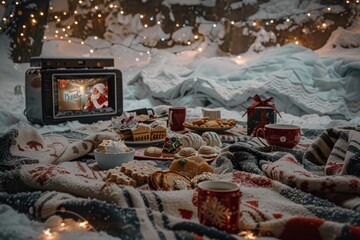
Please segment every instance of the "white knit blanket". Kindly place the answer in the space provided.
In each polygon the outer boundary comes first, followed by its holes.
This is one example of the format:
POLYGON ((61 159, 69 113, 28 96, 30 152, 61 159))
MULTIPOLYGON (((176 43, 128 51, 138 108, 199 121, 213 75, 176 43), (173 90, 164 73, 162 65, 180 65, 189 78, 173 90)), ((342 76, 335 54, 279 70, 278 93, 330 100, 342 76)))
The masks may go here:
POLYGON ((279 110, 298 116, 309 114, 327 115, 338 118, 350 119, 360 114, 360 94, 360 83, 358 79, 360 72, 360 61, 351 59, 320 58, 314 51, 292 44, 266 52, 262 57, 248 64, 244 63, 239 64, 229 58, 219 58, 200 59, 197 64, 185 66, 171 60, 171 56, 165 54, 159 55, 128 83, 137 87, 137 96, 153 98, 171 105, 185 105, 189 107, 201 106, 220 107, 231 109, 242 109, 250 105, 250 97, 258 94, 264 97, 274 97, 279 110))

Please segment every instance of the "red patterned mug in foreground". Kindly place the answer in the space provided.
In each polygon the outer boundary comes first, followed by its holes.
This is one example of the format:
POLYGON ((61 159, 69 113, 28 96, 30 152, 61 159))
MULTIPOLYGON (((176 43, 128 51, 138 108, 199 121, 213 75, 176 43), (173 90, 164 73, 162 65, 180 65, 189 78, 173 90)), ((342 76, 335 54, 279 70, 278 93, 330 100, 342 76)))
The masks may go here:
POLYGON ((260 142, 266 145, 261 139, 260 137, 264 137, 266 140, 268 144, 280 146, 288 148, 293 148, 299 143, 301 135, 301 131, 300 127, 295 125, 281 124, 267 124, 263 128, 259 128, 256 133, 256 137, 258 138, 260 142))
POLYGON ((198 214, 199 222, 204 225, 209 226, 215 227, 221 230, 223 230, 229 233, 238 233, 240 229, 239 228, 239 212, 240 198, 241 194, 238 185, 234 183, 222 181, 205 181, 200 183, 199 183, 197 188, 198 194, 198 214))

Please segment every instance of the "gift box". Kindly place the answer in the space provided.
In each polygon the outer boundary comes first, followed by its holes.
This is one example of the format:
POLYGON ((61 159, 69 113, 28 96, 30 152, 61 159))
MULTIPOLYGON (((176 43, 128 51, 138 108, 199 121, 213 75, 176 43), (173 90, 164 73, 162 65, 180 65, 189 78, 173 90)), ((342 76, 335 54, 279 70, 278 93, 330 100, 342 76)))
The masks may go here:
POLYGON ((281 116, 277 109, 276 108, 275 104, 271 103, 270 103, 273 99, 272 97, 262 100, 259 95, 254 95, 256 96, 252 97, 254 101, 250 107, 249 107, 244 115, 247 114, 247 135, 252 136, 256 136, 256 132, 258 128, 261 128, 268 124, 276 123, 277 113, 281 118, 281 116))

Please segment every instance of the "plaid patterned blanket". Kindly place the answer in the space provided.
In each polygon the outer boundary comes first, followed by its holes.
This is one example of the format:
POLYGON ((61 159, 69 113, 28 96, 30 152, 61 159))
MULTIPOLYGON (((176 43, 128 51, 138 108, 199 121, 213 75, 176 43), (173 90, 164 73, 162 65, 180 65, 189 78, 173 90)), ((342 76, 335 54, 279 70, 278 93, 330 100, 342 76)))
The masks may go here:
MULTIPOLYGON (((251 231, 259 236, 270 236, 282 239, 360 239, 360 129, 352 128, 335 129, 324 130, 309 148, 289 149, 262 147, 253 139, 245 137, 237 143, 229 145, 213 164, 222 178, 239 184, 241 192, 240 217, 241 228, 251 231)), ((57 163, 33 161, 25 156, 16 156, 9 150, 14 144, 11 138, 19 135, 7 134, 0 137, 1 147, 7 146, 8 151, 2 151, 0 179, 0 206, 9 206, 17 212, 25 214, 28 218, 42 222, 55 214, 66 217, 70 211, 87 220, 96 231, 103 231, 112 236, 123 239, 236 239, 240 235, 231 235, 213 228, 207 227, 198 223, 196 204, 197 199, 195 190, 173 191, 150 191, 145 185, 141 188, 123 187, 103 181, 104 172, 98 170, 93 160, 85 158, 57 163)), ((27 238, 32 239, 26 232, 9 232, 11 228, 1 219, 0 238, 21 239, 27 238)), ((166 170, 170 162, 155 161, 153 163, 166 170)))

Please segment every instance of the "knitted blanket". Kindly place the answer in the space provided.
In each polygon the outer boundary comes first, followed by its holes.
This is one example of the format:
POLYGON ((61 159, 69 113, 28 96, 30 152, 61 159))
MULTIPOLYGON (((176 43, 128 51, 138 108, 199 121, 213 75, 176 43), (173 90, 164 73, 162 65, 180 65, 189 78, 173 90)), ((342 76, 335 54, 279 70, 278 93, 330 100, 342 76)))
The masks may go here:
MULTIPOLYGON (((231 181, 239 184, 241 193, 240 214, 241 229, 252 231, 259 236, 271 236, 282 239, 360 239, 360 129, 348 129, 327 129, 317 138, 309 148, 292 150, 272 147, 262 147, 253 139, 246 137, 240 142, 227 146, 213 164, 224 180, 231 181)), ((172 191, 151 191, 145 186, 140 188, 124 187, 103 181, 105 172, 99 170, 93 160, 85 158, 74 161, 67 161, 56 164, 23 162, 13 169, 0 172, 0 204, 4 204, 34 220, 43 221, 55 214, 64 215, 68 212, 74 212, 86 219, 96 231, 103 231, 110 235, 123 239, 218 239, 234 239, 239 237, 199 224, 197 216, 197 198, 195 190, 172 191)), ((5 221, 0 228, 0 236, 12 236, 9 229, 5 221)), ((170 163, 165 161, 153 161, 152 163, 166 170, 170 163)), ((25 232, 17 233, 18 239, 30 238, 25 232)), ((3 143, 10 135, 5 135, 0 139, 3 143)))
POLYGON ((152 62, 144 67, 130 82, 129 90, 134 88, 133 96, 137 96, 141 99, 148 98, 168 105, 194 107, 198 106, 207 107, 222 107, 233 110, 244 110, 244 106, 250 106, 252 101, 251 97, 258 94, 265 98, 274 97, 277 108, 292 115, 301 116, 308 114, 314 114, 330 116, 337 118, 351 119, 359 116, 359 98, 360 86, 357 81, 360 73, 360 61, 353 59, 321 58, 312 50, 294 44, 290 44, 269 51, 258 59, 249 63, 244 58, 244 63, 238 64, 234 60, 223 58, 211 58, 201 59, 195 64, 182 64, 175 60, 168 54, 160 54, 152 58, 152 62))

